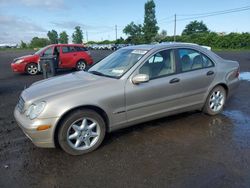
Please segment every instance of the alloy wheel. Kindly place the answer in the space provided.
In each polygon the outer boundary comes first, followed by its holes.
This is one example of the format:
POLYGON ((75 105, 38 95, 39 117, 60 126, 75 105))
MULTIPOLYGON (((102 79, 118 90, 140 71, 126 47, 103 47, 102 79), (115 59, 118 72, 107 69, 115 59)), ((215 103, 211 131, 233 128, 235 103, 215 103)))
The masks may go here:
POLYGON ((100 136, 100 127, 98 123, 94 120, 93 119, 84 117, 84 118, 79 119, 72 123, 69 127, 67 133, 67 141, 71 148, 78 150, 86 150, 92 147, 98 140, 100 136))
POLYGON ((37 74, 38 70, 38 69, 37 65, 33 64, 30 64, 29 66, 28 64, 27 71, 30 75, 34 75, 37 74))
POLYGON ((224 93, 219 90, 217 90, 213 92, 210 97, 209 101, 209 105, 210 109, 214 112, 216 112, 220 111, 224 104, 225 100, 225 98, 224 93))

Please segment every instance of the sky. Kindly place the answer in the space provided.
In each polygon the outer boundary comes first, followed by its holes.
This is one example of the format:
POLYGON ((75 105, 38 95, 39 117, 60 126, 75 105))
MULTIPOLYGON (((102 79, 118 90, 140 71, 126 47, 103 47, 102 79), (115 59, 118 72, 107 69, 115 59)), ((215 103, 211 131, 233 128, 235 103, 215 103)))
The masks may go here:
MULTIPOLYGON (((70 41, 75 26, 80 25, 84 34, 84 41, 88 40, 100 41, 105 39, 110 40, 114 40, 116 36, 115 33, 115 25, 117 25, 118 38, 122 37, 126 38, 126 36, 122 31, 126 25, 133 21, 137 24, 142 24, 144 17, 144 5, 147 0, 67 0, 0 0, 0 43, 20 43, 21 40, 28 42, 35 36, 42 37, 47 37, 47 32, 53 29, 59 32, 66 31, 70 37, 70 41)), ((174 29, 174 13, 177 17, 177 34, 180 34, 187 24, 195 19, 181 20, 181 19, 193 17, 197 14, 227 10, 246 6, 250 6, 250 0, 200 0, 176 0, 172 1, 166 0, 154 0, 156 5, 156 16, 160 30, 166 30, 168 35, 173 35, 174 29)), ((219 15, 196 19, 199 21, 203 21, 211 31, 220 32, 250 32, 250 10, 239 12, 235 12, 228 14, 219 15)))

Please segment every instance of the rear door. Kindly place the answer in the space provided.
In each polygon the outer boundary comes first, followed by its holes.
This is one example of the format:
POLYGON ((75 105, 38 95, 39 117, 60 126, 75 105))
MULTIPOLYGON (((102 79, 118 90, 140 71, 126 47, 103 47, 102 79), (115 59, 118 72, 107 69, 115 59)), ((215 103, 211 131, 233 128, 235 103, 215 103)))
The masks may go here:
POLYGON ((190 106, 199 104, 203 103, 206 96, 205 95, 210 85, 214 79, 216 72, 215 65, 212 61, 212 60, 202 53, 198 51, 193 49, 183 48, 179 48, 176 53, 177 57, 176 58, 178 65, 180 69, 180 85, 182 89, 182 98, 185 99, 185 105, 190 106))
POLYGON ((72 46, 68 46, 64 45, 66 46, 61 46, 60 60, 61 64, 60 67, 63 68, 71 68, 75 67, 75 59, 77 55, 77 53, 74 47, 72 46))

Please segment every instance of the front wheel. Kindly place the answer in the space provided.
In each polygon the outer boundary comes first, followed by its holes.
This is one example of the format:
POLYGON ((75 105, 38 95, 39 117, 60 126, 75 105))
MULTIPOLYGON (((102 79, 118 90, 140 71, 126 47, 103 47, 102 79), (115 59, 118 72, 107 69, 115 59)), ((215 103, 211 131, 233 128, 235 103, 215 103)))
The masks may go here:
POLYGON ((38 65, 35 63, 29 63, 26 67, 26 73, 30 75, 36 75, 38 72, 38 65))
POLYGON ((87 63, 83 60, 81 60, 77 62, 76 66, 76 70, 78 71, 82 71, 86 70, 87 66, 87 63))
POLYGON ((204 112, 210 115, 216 115, 220 113, 223 109, 226 99, 226 93, 225 89, 221 86, 216 86, 209 94, 206 101, 205 105, 203 109, 204 112))
POLYGON ((92 110, 86 110, 78 110, 70 114, 62 123, 58 133, 58 140, 59 144, 64 151, 72 155, 79 155, 87 153, 92 151, 96 149, 102 142, 104 138, 106 132, 105 123, 103 119, 99 114, 92 110))

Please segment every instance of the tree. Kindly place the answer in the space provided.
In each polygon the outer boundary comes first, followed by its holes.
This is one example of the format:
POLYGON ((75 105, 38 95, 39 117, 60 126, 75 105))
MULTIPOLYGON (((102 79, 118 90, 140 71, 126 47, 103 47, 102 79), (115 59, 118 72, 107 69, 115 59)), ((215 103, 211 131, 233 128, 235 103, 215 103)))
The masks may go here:
POLYGON ((146 43, 150 43, 155 36, 157 35, 159 28, 157 25, 157 22, 155 14, 155 4, 153 0, 149 0, 145 3, 144 10, 145 8, 144 19, 143 29, 144 35, 144 39, 146 43))
POLYGON ((58 35, 57 31, 53 30, 49 31, 48 31, 47 35, 49 39, 51 44, 58 44, 58 35))
POLYGON ((73 43, 78 44, 82 44, 83 42, 83 33, 80 27, 81 26, 76 26, 75 29, 74 33, 72 35, 72 39, 73 43))
POLYGON ((60 33, 59 38, 59 43, 64 44, 68 44, 68 36, 66 32, 67 31, 64 31, 60 33))
POLYGON ((125 40, 121 37, 114 42, 117 44, 124 44, 125 42, 125 40))
POLYGON ((154 38, 153 36, 153 42, 163 42, 164 40, 167 36, 167 31, 166 30, 162 30, 160 34, 159 32, 154 38))
POLYGON ((188 35, 200 33, 209 33, 208 26, 207 28, 206 24, 203 23, 203 21, 198 22, 197 20, 193 21, 192 21, 188 24, 186 26, 182 33, 182 35, 188 35))
POLYGON ((46 46, 50 44, 50 41, 46 38, 41 38, 36 37, 32 38, 32 39, 30 43, 30 47, 33 48, 38 48, 36 47, 40 48, 46 46))
POLYGON ((142 26, 143 25, 139 24, 138 25, 133 22, 132 22, 126 26, 123 31, 127 36, 128 34, 128 40, 129 38, 128 42, 130 43, 137 44, 139 44, 143 42, 143 40, 142 26))
POLYGON ((27 48, 27 44, 21 40, 20 48, 27 48))

